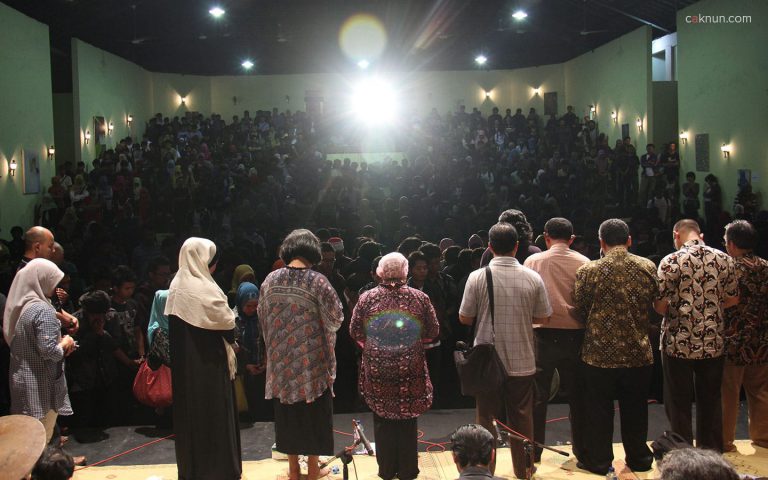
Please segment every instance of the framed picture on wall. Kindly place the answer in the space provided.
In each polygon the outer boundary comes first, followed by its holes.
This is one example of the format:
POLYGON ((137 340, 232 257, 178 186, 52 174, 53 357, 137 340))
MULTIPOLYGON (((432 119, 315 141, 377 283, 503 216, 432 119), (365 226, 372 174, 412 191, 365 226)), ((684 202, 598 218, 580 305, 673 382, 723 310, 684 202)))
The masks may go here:
POLYGON ((695 137, 695 155, 696 171, 701 172, 708 172, 710 168, 709 138, 709 134, 706 133, 702 134, 697 134, 695 137))
POLYGON ((557 92, 545 92, 544 95, 544 115, 558 115, 557 100, 557 92))
POLYGON ((35 153, 22 150, 22 170, 23 176, 24 194, 40 194, 41 186, 39 156, 35 153))
POLYGON ((94 119, 95 145, 106 145, 107 127, 106 122, 104 117, 99 116, 95 116, 94 119))

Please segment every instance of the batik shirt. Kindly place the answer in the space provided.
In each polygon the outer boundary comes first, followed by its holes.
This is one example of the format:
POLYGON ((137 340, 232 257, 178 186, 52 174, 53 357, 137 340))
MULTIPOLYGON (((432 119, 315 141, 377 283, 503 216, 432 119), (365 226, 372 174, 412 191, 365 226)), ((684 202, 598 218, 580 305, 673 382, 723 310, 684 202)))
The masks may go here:
POLYGON ((334 350, 337 331, 343 320, 342 305, 334 289, 325 276, 313 270, 285 267, 269 274, 262 285, 257 313, 262 329, 266 350, 266 375, 265 398, 277 398, 284 404, 303 402, 310 403, 332 388, 336 373, 336 362, 334 350))
POLYGON ((725 353, 728 363, 739 366, 768 364, 768 261, 750 253, 742 257, 734 259, 739 285, 739 303, 735 306, 725 310, 725 325, 724 329, 725 353))
POLYGON ((601 259, 584 264, 577 270, 574 297, 574 301, 578 314, 586 323, 585 335, 582 348, 582 360, 589 365, 601 368, 629 368, 647 366, 654 362, 648 333, 649 327, 649 313, 657 296, 658 286, 654 264, 650 260, 631 254, 624 247, 614 247, 601 259))
POLYGON ((694 239, 685 243, 680 250, 666 256, 659 265, 658 274, 660 281, 660 295, 670 303, 662 324, 661 350, 668 356, 689 359, 707 359, 721 356, 724 350, 722 301, 728 296, 736 296, 738 292, 738 281, 733 261, 728 255, 705 245, 702 241, 694 239))
POLYGON ((353 339, 363 345, 362 362, 359 377, 359 389, 367 404, 376 415, 390 419, 406 419, 418 416, 430 407, 433 399, 433 389, 427 369, 423 344, 439 336, 439 325, 434 308, 425 293, 407 286, 379 286, 362 294, 354 310, 350 324, 350 333, 353 339))

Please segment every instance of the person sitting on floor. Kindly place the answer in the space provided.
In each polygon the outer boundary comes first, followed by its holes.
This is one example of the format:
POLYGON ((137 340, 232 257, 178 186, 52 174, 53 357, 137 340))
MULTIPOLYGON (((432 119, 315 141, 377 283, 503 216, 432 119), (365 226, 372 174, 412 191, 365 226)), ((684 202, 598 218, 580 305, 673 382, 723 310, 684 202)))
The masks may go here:
POLYGON ((691 447, 673 450, 666 454, 659 466, 660 472, 660 480, 739 480, 739 476, 732 466, 718 453, 712 450, 700 449, 691 447))
POLYGON ((32 471, 31 480, 70 480, 74 474, 75 463, 73 457, 60 448, 52 446, 48 446, 36 463, 32 471))

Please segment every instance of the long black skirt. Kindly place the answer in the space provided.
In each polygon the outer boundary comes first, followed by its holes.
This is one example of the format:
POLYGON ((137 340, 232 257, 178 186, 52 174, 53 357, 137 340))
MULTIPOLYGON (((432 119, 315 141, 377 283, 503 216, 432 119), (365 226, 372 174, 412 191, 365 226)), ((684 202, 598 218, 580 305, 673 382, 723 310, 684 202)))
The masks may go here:
POLYGON ((292 404, 283 404, 277 399, 273 399, 275 418, 275 434, 277 451, 291 455, 325 455, 329 456, 334 454, 333 423, 333 401, 330 388, 319 397, 309 404, 303 401, 292 404))
POLYGON ((170 355, 172 360, 173 416, 176 456, 179 480, 225 480, 240 479, 242 472, 240 435, 235 402, 234 384, 229 377, 227 357, 222 338, 227 332, 206 330, 191 326, 176 316, 169 316, 170 355))

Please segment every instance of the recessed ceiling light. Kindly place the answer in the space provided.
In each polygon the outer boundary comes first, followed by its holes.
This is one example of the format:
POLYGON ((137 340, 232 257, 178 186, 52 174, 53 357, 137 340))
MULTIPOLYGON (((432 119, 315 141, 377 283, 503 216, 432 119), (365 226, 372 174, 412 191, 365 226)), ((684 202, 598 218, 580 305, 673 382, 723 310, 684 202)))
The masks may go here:
POLYGON ((519 21, 520 21, 526 18, 528 15, 525 11, 521 10, 517 10, 519 11, 514 12, 512 16, 514 18, 519 21))
POLYGON ((225 10, 218 6, 215 6, 209 10, 209 13, 215 18, 219 18, 225 14, 225 10))
POLYGON ((250 70, 252 67, 253 69, 254 64, 251 60, 246 60, 242 62, 241 65, 245 70, 250 70))
POLYGON ((479 55, 475 58, 475 62, 479 65, 484 65, 487 61, 487 57, 486 57, 483 55, 479 55))

